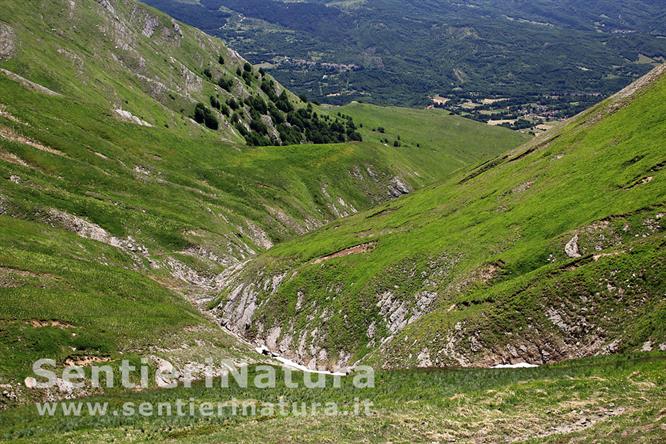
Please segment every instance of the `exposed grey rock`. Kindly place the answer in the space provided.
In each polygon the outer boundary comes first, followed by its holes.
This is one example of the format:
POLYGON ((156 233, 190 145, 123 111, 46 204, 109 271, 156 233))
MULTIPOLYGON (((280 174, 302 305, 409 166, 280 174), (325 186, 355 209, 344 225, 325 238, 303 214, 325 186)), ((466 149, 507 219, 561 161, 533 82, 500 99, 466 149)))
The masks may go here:
POLYGON ((174 20, 172 18, 172 26, 174 31, 179 38, 182 38, 183 36, 182 30, 178 23, 174 20))
POLYGON ((569 326, 564 321, 561 315, 556 309, 552 307, 548 307, 546 310, 546 314, 550 321, 560 329, 564 332, 569 332, 570 330, 569 326))
POLYGON ((13 28, 6 24, 0 22, 0 60, 7 59, 13 56, 15 52, 16 44, 16 36, 13 28))
POLYGON ((522 193, 528 190, 533 186, 534 182, 535 181, 529 181, 519 185, 512 189, 512 193, 515 194, 522 193))
POLYGON ((109 0, 97 0, 97 3, 101 5, 104 9, 108 11, 113 17, 117 17, 117 15, 114 7, 109 0))
POLYGON ((420 367, 431 367, 433 364, 430 357, 430 353, 428 349, 424 349, 418 354, 417 358, 418 364, 416 364, 420 367))
MULTIPOLYGON (((10 384, 0 384, 0 395, 7 400, 11 402, 17 401, 18 397, 17 392, 15 387, 10 384)), ((2 407, 3 403, 0 403, 0 410, 2 407)))
POLYGON ((25 125, 22 121, 9 112, 4 105, 0 103, 0 117, 2 117, 13 122, 25 125))
POLYGON ((57 51, 59 55, 71 62, 76 69, 79 75, 82 75, 85 63, 83 59, 77 54, 73 52, 63 48, 59 48, 57 51))
POLYGON ((354 166, 350 172, 351 176, 356 179, 358 180, 362 180, 364 179, 360 168, 358 166, 354 166))
POLYGON ((565 246, 565 252, 568 257, 573 258, 580 258, 581 256, 578 245, 579 235, 575 234, 572 238, 565 246))
POLYGON ((11 71, 7 70, 3 68, 0 68, 0 72, 12 80, 21 84, 24 88, 38 92, 46 95, 53 96, 61 96, 61 94, 51 90, 44 86, 31 81, 11 71))
POLYGON ((159 26, 159 20, 155 16, 148 14, 145 20, 143 31, 142 30, 143 35, 149 38, 152 37, 156 30, 159 26))
POLYGON ((194 246, 186 249, 181 252, 182 254, 213 262, 225 266, 231 266, 236 264, 239 262, 233 257, 221 256, 201 246, 194 246))
POLYGON ((182 64, 181 69, 181 74, 183 82, 184 89, 187 95, 196 94, 202 91, 203 85, 203 79, 193 72, 188 68, 182 64))
POLYGON ((407 320, 408 310, 406 302, 396 299, 393 293, 388 291, 380 295, 380 299, 377 305, 380 309, 380 313, 384 318, 387 324, 390 333, 394 334, 403 329, 407 324, 407 320))
POLYGON ((372 339, 375 337, 376 329, 376 325, 374 321, 368 326, 367 333, 368 338, 372 339))
POLYGON ((616 339, 602 349, 602 354, 611 354, 616 353, 619 349, 621 344, 621 340, 620 339, 616 339))
POLYGON ((269 332, 267 337, 265 341, 267 346, 270 350, 274 350, 277 349, 278 342, 277 342, 280 336, 281 332, 281 327, 277 326, 274 326, 269 332))
MULTIPOLYGON (((437 297, 437 293, 425 291, 420 292, 416 295, 414 304, 410 307, 406 301, 397 299, 391 291, 387 291, 381 295, 377 305, 380 309, 380 313, 385 320, 390 333, 393 335, 405 328, 409 324, 413 323, 427 313, 437 297)), ((374 327, 371 332, 374 336, 374 327)), ((368 331, 369 335, 371 331, 369 327, 368 331)))
POLYGON ((284 336, 283 334, 279 344, 278 347, 279 352, 285 354, 283 353, 288 353, 290 350, 291 344, 293 340, 293 336, 290 334, 285 334, 284 336))
POLYGON ((416 294, 416 301, 414 306, 412 309, 412 315, 409 321, 410 324, 415 321, 421 317, 428 312, 431 306, 436 299, 438 295, 436 292, 423 291, 416 294))
POLYGON ((247 231, 240 227, 239 226, 239 230, 243 234, 247 234, 253 242, 253 243, 262 248, 267 250, 273 247, 273 243, 268 234, 258 226, 249 221, 246 221, 247 231))
POLYGON ((300 311, 302 309, 304 302, 305 296, 303 292, 304 291, 299 290, 297 293, 297 302, 295 307, 296 311, 300 311))
POLYGON ((391 181, 389 185, 389 193, 391 196, 396 198, 406 194, 409 194, 411 191, 410 187, 399 177, 395 176, 391 181))
POLYGON ((166 258, 166 264, 171 273, 172 276, 182 281, 190 284, 203 290, 212 292, 221 290, 221 285, 218 280, 218 276, 207 276, 199 273, 190 267, 171 257, 166 258))
POLYGON ((150 127, 154 127, 151 124, 135 116, 128 111, 120 109, 115 109, 114 111, 121 119, 139 126, 150 127))
POLYGON ((55 209, 48 210, 48 221, 65 229, 73 232, 84 238, 98 241, 122 250, 131 255, 136 262, 140 263, 142 258, 147 259, 154 268, 158 268, 158 264, 151 259, 147 248, 137 242, 130 236, 126 238, 118 238, 112 235, 98 225, 77 216, 55 209))
POLYGON ((243 335, 251 324, 254 313, 257 307, 257 300, 258 292, 254 284, 240 284, 233 289, 230 293, 225 304, 218 307, 216 311, 222 324, 231 331, 243 335))

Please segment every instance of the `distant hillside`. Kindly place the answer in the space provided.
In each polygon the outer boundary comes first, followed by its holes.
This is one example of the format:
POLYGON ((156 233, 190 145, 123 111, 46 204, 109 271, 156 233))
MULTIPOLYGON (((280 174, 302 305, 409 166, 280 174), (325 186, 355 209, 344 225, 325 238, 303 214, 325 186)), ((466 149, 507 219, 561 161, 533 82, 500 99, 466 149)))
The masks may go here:
POLYGON ((256 63, 261 63, 280 80, 294 90, 322 102, 340 104, 359 99, 381 104, 422 105, 430 103, 429 97, 439 95, 449 100, 442 106, 478 120, 509 120, 518 127, 574 115, 615 92, 666 59, 666 20, 663 3, 646 0, 616 1, 541 0, 535 1, 370 0, 360 1, 203 0, 199 2, 176 0, 147 0, 151 4, 224 39, 256 63), (480 103, 484 99, 511 99, 505 103, 480 103))
MULTIPOLYGON (((401 147, 380 143, 359 114, 358 129, 367 142, 249 148, 230 118, 211 104, 211 96, 225 102, 273 101, 260 84, 271 80, 217 40, 134 1, 132 0, 10 2, 0 9, 0 248, 0 383, 16 382, 30 371, 31 362, 40 357, 52 357, 62 364, 68 359, 116 359, 122 356, 163 356, 178 364, 221 356, 259 356, 196 311, 218 294, 227 274, 235 267, 274 244, 447 177, 458 170, 520 144, 526 137, 504 129, 490 128, 436 111, 391 110, 394 120, 383 124, 388 138, 403 134, 401 147), (221 124, 216 131, 194 120, 197 103, 203 103, 221 124), (442 136, 434 141, 408 131, 417 125, 442 136), (223 77, 233 81, 229 92, 213 81, 223 77)), ((275 82, 275 91, 300 111, 309 107, 275 82)), ((340 110, 311 107, 321 120, 335 121, 340 110)), ((245 104, 245 119, 258 109, 245 104)), ((259 116, 271 128, 269 110, 259 116)))
POLYGON ((666 349, 665 244, 663 221, 666 208, 665 156, 666 65, 662 65, 640 81, 558 129, 440 184, 327 226, 307 236, 279 245, 251 262, 235 276, 220 297, 215 313, 224 324, 254 341, 315 368, 341 368, 360 361, 390 367, 462 367, 520 363, 545 364, 571 358, 628 351, 666 349))

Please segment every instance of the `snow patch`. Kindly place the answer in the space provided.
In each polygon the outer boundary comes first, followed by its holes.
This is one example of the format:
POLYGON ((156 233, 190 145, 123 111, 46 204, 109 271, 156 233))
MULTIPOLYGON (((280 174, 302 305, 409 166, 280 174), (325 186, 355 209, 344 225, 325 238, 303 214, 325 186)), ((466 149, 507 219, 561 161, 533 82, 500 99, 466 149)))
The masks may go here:
POLYGON ((279 356, 274 353, 270 352, 267 348, 263 347, 258 347, 255 349, 259 354, 267 355, 272 357, 281 363, 283 367, 294 370, 300 371, 305 373, 320 374, 336 376, 347 376, 347 372, 333 372, 321 370, 314 370, 302 365, 295 362, 289 359, 279 356))
POLYGON ((523 363, 511 364, 499 364, 492 367, 492 368, 497 369, 513 369, 530 368, 534 368, 538 367, 538 365, 521 362, 523 363))

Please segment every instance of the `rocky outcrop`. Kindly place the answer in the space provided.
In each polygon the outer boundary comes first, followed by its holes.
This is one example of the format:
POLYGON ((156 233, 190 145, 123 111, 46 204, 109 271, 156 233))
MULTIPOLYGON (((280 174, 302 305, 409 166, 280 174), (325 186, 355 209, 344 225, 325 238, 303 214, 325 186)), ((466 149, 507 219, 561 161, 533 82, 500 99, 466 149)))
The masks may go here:
POLYGON ((411 188, 399 177, 395 176, 391 181, 389 185, 389 192, 390 196, 396 198, 411 192, 411 188))
POLYGON ((379 296, 379 301, 376 303, 381 315, 384 319, 388 330, 392 336, 402 330, 408 325, 414 322, 427 313, 438 296, 436 292, 426 291, 422 291, 415 295, 413 302, 399 299, 390 290, 379 296))
POLYGON ((50 209, 47 213, 47 222, 53 225, 61 227, 69 231, 71 231, 84 238, 100 242, 122 250, 132 256, 137 264, 142 264, 144 258, 148 260, 153 267, 157 268, 158 264, 151 259, 147 248, 136 241, 132 237, 122 238, 115 237, 109 233, 103 228, 96 224, 74 215, 55 209, 50 209))
POLYGON ((133 115, 131 112, 120 109, 115 109, 114 111, 117 116, 121 119, 127 122, 132 123, 139 126, 148 127, 152 127, 154 126, 138 117, 133 115))
POLYGON ((229 330, 240 335, 244 335, 252 322, 252 318, 257 307, 257 303, 258 291, 253 284, 241 284, 232 289, 227 298, 227 302, 217 309, 215 313, 217 314, 222 325, 229 330))
POLYGON ((117 15, 114 7, 110 1, 108 0, 97 0, 97 3, 109 13, 114 17, 117 17, 117 15))
POLYGON ((565 252, 568 257, 573 258, 580 258, 581 256, 578 245, 579 235, 575 234, 565 246, 565 252))
POLYGON ((61 94, 41 85, 31 81, 11 71, 1 68, 0 67, 0 72, 12 80, 20 84, 25 88, 36 92, 50 96, 61 96, 61 94))
POLYGON ((11 58, 14 55, 16 47, 16 36, 14 30, 8 25, 0 22, 0 60, 11 58))
POLYGON ((148 15, 145 20, 144 26, 142 32, 143 35, 149 38, 152 37, 156 30, 160 25, 159 21, 156 17, 152 15, 148 15))
POLYGON ((273 242, 268 234, 262 229, 258 226, 249 221, 246 221, 247 229, 243 229, 243 227, 239 227, 239 231, 243 234, 245 234, 251 239, 254 244, 263 249, 267 250, 273 247, 273 242))

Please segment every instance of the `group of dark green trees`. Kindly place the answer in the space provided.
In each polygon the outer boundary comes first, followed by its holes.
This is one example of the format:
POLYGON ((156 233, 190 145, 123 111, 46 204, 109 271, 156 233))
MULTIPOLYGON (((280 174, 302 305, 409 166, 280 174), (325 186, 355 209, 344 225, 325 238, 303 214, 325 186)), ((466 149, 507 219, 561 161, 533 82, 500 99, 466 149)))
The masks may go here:
MULTIPOLYGON (((307 143, 319 144, 352 141, 363 141, 352 118, 339 113, 333 118, 328 115, 319 115, 309 102, 306 107, 296 108, 285 89, 277 95, 275 81, 268 78, 263 68, 256 75, 250 63, 245 63, 242 70, 237 69, 237 75, 251 86, 254 80, 261 79, 260 89, 267 96, 268 102, 259 94, 246 97, 242 101, 230 98, 223 103, 218 96, 210 96, 210 108, 201 103, 195 105, 194 120, 213 130, 218 130, 220 124, 215 112, 211 108, 226 116, 244 138, 248 144, 253 146, 284 145, 307 143)), ((231 93, 234 83, 233 79, 222 77, 215 83, 225 90, 231 93)), ((211 69, 205 68, 204 76, 213 82, 211 69)), ((220 55, 219 64, 225 64, 224 58, 220 55)), ((306 103, 307 98, 300 99, 306 103)))

